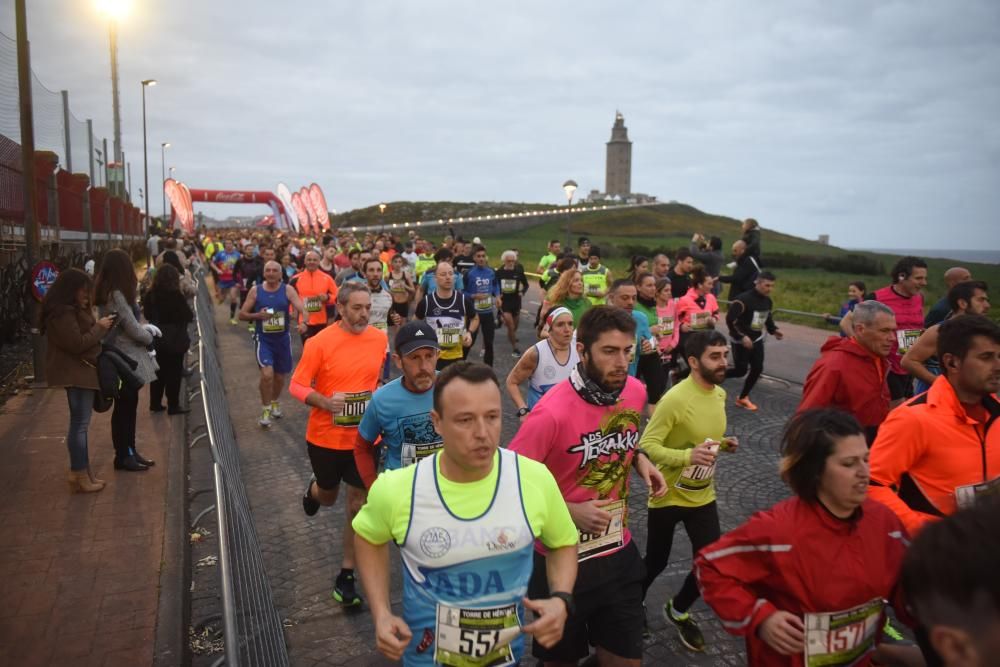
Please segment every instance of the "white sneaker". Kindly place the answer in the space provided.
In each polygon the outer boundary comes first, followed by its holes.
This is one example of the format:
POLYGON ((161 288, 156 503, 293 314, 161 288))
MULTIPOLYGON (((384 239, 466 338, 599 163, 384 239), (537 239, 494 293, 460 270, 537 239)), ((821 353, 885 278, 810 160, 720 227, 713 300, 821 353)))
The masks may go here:
POLYGON ((270 406, 263 407, 261 416, 258 421, 259 425, 266 428, 270 426, 272 422, 270 418, 272 413, 272 411, 270 406))
POLYGON ((270 416, 275 419, 279 419, 283 417, 283 413, 278 402, 272 402, 270 408, 270 416))

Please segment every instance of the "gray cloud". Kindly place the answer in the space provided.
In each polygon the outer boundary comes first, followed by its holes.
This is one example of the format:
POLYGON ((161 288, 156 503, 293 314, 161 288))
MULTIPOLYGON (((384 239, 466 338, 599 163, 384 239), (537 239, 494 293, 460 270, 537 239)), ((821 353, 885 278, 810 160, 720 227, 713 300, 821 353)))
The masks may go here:
MULTIPOLYGON (((836 243, 849 246, 997 247, 996 218, 1000 203, 1000 129, 993 119, 1000 104, 1000 5, 990 0, 928 1, 602 3, 318 2, 282 3, 179 0, 174 3, 139 3, 120 33, 124 144, 136 177, 142 142, 138 80, 155 76, 163 85, 149 91, 151 181, 159 179, 159 142, 173 141, 167 160, 191 186, 271 189, 280 179, 295 187, 316 180, 338 211, 392 199, 561 201, 560 183, 572 176, 584 190, 603 189, 604 151, 615 109, 623 110, 634 144, 633 187, 721 214, 758 217, 765 226, 809 237, 829 232, 836 243)), ((111 134, 106 27, 86 2, 32 0, 29 21, 35 71, 50 88, 68 88, 77 117, 93 117, 101 134, 111 134)), ((235 206, 205 208, 212 215, 250 212, 235 206)), ((13 12, 8 9, 4 31, 13 35, 13 12)))

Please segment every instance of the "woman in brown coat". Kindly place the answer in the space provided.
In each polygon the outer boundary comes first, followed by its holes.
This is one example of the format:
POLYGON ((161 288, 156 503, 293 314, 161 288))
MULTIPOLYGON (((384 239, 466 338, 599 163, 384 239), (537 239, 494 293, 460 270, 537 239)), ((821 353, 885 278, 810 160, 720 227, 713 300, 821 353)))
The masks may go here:
POLYGON ((89 276, 79 269, 71 268, 61 273, 45 295, 41 306, 40 329, 47 338, 46 357, 46 378, 51 387, 65 387, 70 411, 70 418, 67 442, 70 458, 69 484, 72 490, 84 492, 101 491, 105 482, 94 478, 89 469, 88 444, 87 435, 98 384, 96 360, 101 348, 101 340, 114 324, 114 317, 106 317, 95 320, 91 305, 92 282, 89 276))

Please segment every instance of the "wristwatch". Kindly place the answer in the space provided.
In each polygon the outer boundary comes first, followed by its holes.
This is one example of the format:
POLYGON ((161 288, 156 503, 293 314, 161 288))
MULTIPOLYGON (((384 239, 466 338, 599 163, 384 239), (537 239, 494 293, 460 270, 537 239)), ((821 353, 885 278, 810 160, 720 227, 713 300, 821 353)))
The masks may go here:
POLYGON ((560 599, 565 603, 568 616, 572 616, 576 613, 573 595, 571 593, 559 591, 554 591, 550 593, 550 597, 560 599))
POLYGON ((530 408, 526 407, 521 407, 517 412, 517 417, 521 417, 529 413, 530 413, 530 408))

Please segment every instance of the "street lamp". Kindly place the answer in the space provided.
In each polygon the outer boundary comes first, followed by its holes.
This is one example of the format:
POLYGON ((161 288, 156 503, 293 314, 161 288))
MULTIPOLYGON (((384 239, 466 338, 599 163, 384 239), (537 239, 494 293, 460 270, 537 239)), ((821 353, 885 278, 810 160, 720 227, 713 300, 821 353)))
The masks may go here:
MULTIPOLYGON (((165 185, 166 175, 164 172, 165 166, 165 150, 171 146, 170 142, 161 142, 161 194, 162 216, 164 221, 166 221, 165 185)), ((173 166, 170 169, 172 178, 173 166)))
POLYGON ((148 160, 147 137, 146 102, 146 88, 157 85, 156 79, 141 80, 142 100, 143 128, 144 173, 144 190, 147 194, 146 196, 145 215, 145 228, 148 234, 150 224, 148 195, 148 160))
POLYGON ((130 4, 129 0, 98 0, 98 9, 109 19, 109 46, 111 66, 113 117, 113 151, 115 167, 114 172, 116 185, 112 190, 113 195, 121 195, 120 171, 122 160, 121 131, 117 45, 117 27, 120 20, 124 19, 128 12, 130 4))
POLYGON ((384 221, 383 217, 384 211, 388 206, 384 203, 380 203, 378 206, 380 213, 380 233, 384 232, 384 221))
POLYGON ((579 185, 574 180, 567 180, 562 186, 567 198, 567 237, 566 248, 571 248, 572 246, 571 219, 572 220, 569 208, 572 204, 572 199, 575 192, 579 185))

